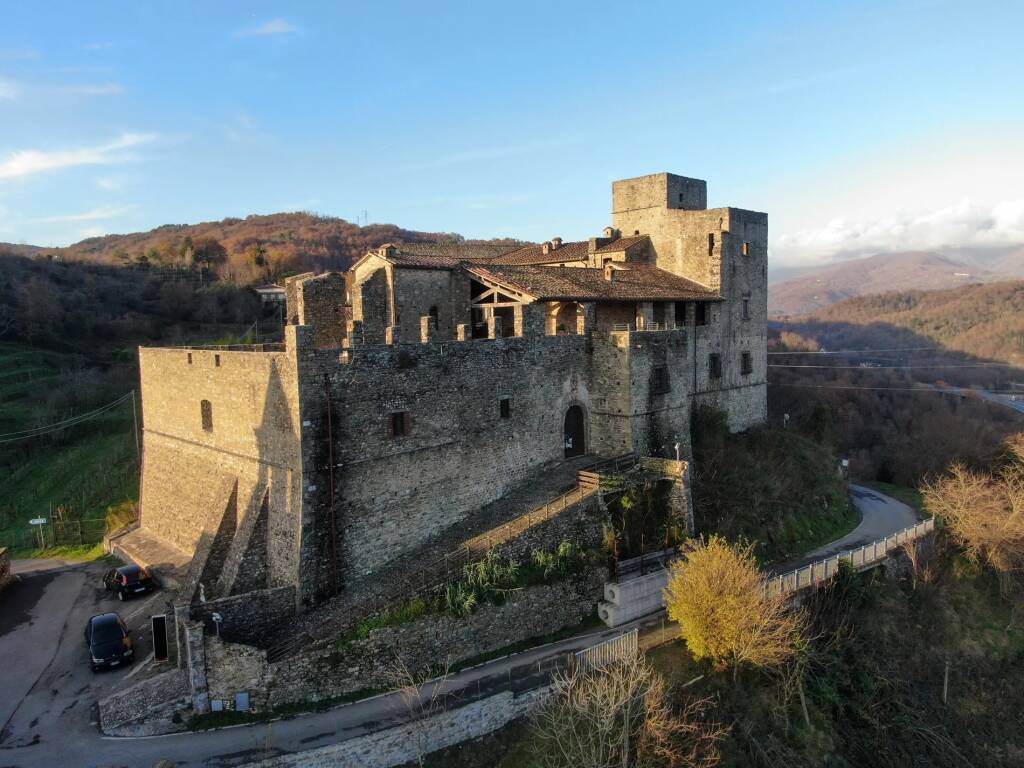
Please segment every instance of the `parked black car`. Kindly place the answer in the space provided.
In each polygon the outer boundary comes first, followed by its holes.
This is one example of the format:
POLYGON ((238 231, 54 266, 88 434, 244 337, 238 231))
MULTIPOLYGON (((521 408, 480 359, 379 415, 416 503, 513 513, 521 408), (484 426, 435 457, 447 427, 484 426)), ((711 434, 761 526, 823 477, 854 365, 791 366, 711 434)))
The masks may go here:
POLYGON ((128 565, 107 571, 104 575, 103 582, 107 590, 116 592, 120 600, 125 600, 131 597, 153 591, 157 586, 156 582, 146 569, 136 565, 128 565))
POLYGON ((116 613, 106 613, 91 617, 85 629, 85 640, 89 650, 91 667, 94 672, 104 668, 111 668, 130 663, 134 660, 134 649, 129 629, 116 613))

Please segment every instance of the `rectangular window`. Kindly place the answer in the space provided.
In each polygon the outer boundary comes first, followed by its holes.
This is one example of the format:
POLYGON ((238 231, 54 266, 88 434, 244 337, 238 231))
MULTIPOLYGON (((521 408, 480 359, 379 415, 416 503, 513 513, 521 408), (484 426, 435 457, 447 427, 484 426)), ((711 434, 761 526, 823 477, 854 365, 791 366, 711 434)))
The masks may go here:
POLYGON ((192 365, 193 361, 192 357, 192 353, 188 353, 187 356, 187 361, 189 365, 192 365))
POLYGON ((215 365, 216 367, 220 367, 221 363, 221 359, 219 354, 215 354, 215 365))
POLYGON ((675 323, 677 327, 682 328, 686 325, 686 302, 675 302, 673 314, 675 323))
POLYGON ((708 321, 708 307, 706 303, 702 302, 697 302, 695 305, 695 325, 700 326, 707 325, 708 321))
POLYGON ((709 377, 712 379, 720 379, 722 376, 722 368, 720 355, 716 353, 709 354, 709 377))
POLYGON ((708 233, 708 255, 711 256, 713 255, 715 244, 715 237, 714 233, 708 233))
POLYGON ((499 410, 501 419, 510 419, 510 398, 501 398, 499 401, 499 410))
POLYGON ((395 412, 390 415, 390 432, 392 437, 398 437, 407 436, 409 429, 409 423, 408 412, 395 412))
POLYGON ((213 426, 212 405, 209 400, 201 400, 201 420, 203 432, 212 432, 213 426))
POLYGON ((667 366, 656 366, 652 372, 652 379, 651 388, 652 394, 664 394, 670 391, 669 371, 667 366))
POLYGON ((743 242, 742 247, 742 256, 750 256, 750 242, 743 242))
POLYGON ((752 372, 752 354, 749 352, 742 352, 741 357, 741 371, 742 375, 750 375, 752 372))
POLYGON ((750 320, 750 300, 745 298, 742 301, 742 320, 750 320))

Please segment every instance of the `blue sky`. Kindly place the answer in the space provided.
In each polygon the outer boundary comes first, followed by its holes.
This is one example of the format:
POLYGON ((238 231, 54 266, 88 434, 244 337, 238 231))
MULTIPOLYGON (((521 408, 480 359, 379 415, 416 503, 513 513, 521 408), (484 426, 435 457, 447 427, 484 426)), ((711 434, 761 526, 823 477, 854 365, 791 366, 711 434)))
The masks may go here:
POLYGON ((7 3, 0 28, 0 240, 48 245, 68 243, 89 235, 287 210, 310 210, 433 231, 456 231, 470 237, 583 238, 609 223, 611 179, 665 170, 708 179, 710 204, 767 210, 776 263, 812 263, 850 252, 921 247, 1008 245, 1024 240, 1024 59, 1019 33, 1024 24, 1024 4, 975 2, 765 3, 557 3, 280 3, 7 3))

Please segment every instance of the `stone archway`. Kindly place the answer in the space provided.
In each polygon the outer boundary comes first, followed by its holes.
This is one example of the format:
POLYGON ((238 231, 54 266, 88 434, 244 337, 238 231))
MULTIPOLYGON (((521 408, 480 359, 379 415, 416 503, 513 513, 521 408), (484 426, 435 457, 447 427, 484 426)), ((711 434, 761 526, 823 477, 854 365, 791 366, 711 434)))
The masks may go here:
POLYGON ((572 405, 567 409, 564 419, 563 441, 565 459, 583 455, 586 451, 585 416, 582 407, 578 405, 572 405))

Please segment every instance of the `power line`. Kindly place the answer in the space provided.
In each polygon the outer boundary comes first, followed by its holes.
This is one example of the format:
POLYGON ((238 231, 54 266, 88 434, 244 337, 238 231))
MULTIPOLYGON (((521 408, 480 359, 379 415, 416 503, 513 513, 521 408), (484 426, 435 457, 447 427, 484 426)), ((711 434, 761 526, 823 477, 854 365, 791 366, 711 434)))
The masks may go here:
POLYGON ((30 429, 0 434, 0 444, 38 437, 55 432, 63 430, 92 419, 105 413, 125 402, 133 396, 130 392, 121 397, 93 411, 58 422, 30 429))
POLYGON ((979 368, 1018 367, 1010 363, 978 363, 976 364, 939 364, 885 365, 822 365, 800 364, 769 364, 768 368, 788 368, 854 370, 861 370, 865 371, 878 370, 940 369, 955 368, 979 368))
MULTIPOLYGON (((981 397, 981 393, 975 390, 965 389, 945 389, 934 387, 893 387, 846 385, 822 385, 774 382, 768 382, 768 386, 847 390, 899 391, 924 392, 966 396, 973 393, 981 397)), ((1005 390, 984 390, 984 394, 1022 394, 1018 391, 1005 390)))
POLYGON ((949 350, 942 347, 916 347, 912 348, 891 348, 869 349, 824 350, 810 351, 771 351, 766 354, 771 355, 828 355, 851 354, 872 354, 878 352, 909 352, 930 351, 955 352, 955 350, 949 350))

